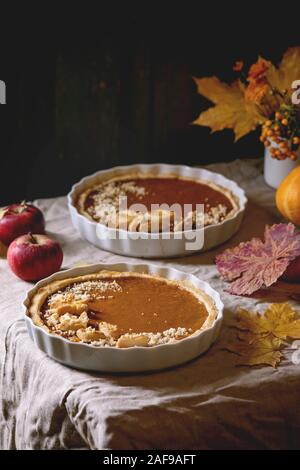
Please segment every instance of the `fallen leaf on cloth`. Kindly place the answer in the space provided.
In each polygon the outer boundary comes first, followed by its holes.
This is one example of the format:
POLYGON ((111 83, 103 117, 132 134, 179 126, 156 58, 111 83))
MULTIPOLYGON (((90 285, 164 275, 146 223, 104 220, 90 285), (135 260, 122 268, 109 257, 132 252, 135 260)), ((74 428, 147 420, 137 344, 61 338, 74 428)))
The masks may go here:
POLYGON ((246 365, 250 366, 259 365, 269 365, 276 368, 283 356, 281 349, 285 346, 283 343, 287 338, 300 339, 300 318, 296 311, 287 303, 274 303, 269 305, 263 314, 253 312, 243 309, 239 309, 235 320, 231 326, 237 330, 236 341, 226 345, 221 348, 239 356, 235 365, 246 365))
POLYGON ((277 224, 265 227, 265 242, 258 238, 254 238, 248 242, 242 242, 238 246, 226 250, 216 257, 216 264, 219 271, 224 280, 229 281, 233 281, 228 290, 229 293, 237 295, 250 295, 254 292, 264 287, 268 287, 275 283, 278 279, 284 273, 290 262, 300 255, 300 233, 295 231, 295 226, 291 223, 287 224, 277 224))
POLYGON ((282 355, 280 351, 281 345, 281 340, 277 338, 270 336, 263 337, 259 337, 251 342, 250 343, 239 340, 235 343, 234 343, 223 348, 238 355, 239 356, 236 362, 236 365, 246 365, 250 366, 261 365, 269 365, 275 368, 280 362, 282 355))
POLYGON ((266 310, 263 315, 247 311, 241 308, 238 312, 236 327, 241 330, 251 331, 252 333, 262 335, 267 335, 271 333, 274 336, 280 339, 293 338, 295 339, 300 338, 300 320, 294 309, 287 303, 272 303, 266 310))

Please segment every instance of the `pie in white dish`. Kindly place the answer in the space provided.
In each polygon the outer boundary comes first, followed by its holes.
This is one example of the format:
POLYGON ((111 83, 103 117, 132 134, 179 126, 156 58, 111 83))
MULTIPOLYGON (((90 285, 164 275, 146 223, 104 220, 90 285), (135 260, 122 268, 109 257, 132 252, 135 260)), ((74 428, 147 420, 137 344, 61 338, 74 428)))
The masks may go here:
POLYGON ((163 258, 185 256, 196 252, 205 251, 225 242, 237 232, 242 221, 247 201, 244 191, 233 181, 226 178, 220 174, 203 169, 179 165, 157 164, 137 164, 128 166, 122 166, 100 171, 84 178, 73 186, 68 196, 68 205, 73 224, 83 238, 101 249, 128 256, 146 258, 163 258), (127 195, 125 207, 119 201, 127 195), (199 204, 203 204, 199 211, 199 204))
POLYGON ((139 372, 163 369, 184 363, 205 352, 217 338, 222 323, 223 307, 219 294, 207 283, 192 275, 172 268, 148 264, 119 263, 90 265, 59 272, 37 283, 27 294, 25 301, 25 320, 30 337, 39 348, 56 361, 75 368, 105 372, 139 372))

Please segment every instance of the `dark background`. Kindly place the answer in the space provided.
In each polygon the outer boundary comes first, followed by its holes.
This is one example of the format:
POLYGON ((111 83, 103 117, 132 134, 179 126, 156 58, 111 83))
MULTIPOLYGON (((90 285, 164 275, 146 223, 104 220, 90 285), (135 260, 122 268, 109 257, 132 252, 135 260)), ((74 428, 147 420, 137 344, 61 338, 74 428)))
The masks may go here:
POLYGON ((0 206, 14 201, 67 194, 72 183, 94 171, 120 164, 156 161, 197 165, 248 157, 260 157, 263 153, 257 132, 250 134, 234 145, 232 131, 225 131, 211 135, 209 129, 190 124, 209 103, 197 94, 195 85, 191 77, 216 75, 225 80, 233 80, 232 64, 239 58, 250 64, 260 55, 277 62, 288 46, 300 45, 299 8, 293 4, 266 4, 241 3, 212 4, 181 2, 180 6, 162 1, 159 8, 142 1, 135 5, 129 3, 111 3, 109 10, 99 3, 97 8, 86 15, 82 5, 76 12, 74 4, 66 13, 53 3, 51 7, 42 6, 40 11, 19 11, 11 19, 2 18, 0 57, 0 79, 7 83, 7 104, 0 107, 1 166, 0 175, 0 206))

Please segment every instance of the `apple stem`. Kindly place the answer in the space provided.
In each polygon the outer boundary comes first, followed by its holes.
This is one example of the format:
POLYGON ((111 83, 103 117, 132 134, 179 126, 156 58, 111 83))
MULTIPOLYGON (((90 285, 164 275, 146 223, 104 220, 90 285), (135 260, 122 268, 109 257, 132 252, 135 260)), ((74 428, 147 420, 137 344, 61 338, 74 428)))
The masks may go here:
POLYGON ((33 234, 30 232, 29 231, 28 237, 29 235, 29 239, 32 244, 37 244, 37 241, 33 234))
POLYGON ((22 201, 21 202, 19 208, 20 206, 20 208, 18 212, 21 213, 25 211, 27 207, 27 204, 25 200, 24 200, 22 201))

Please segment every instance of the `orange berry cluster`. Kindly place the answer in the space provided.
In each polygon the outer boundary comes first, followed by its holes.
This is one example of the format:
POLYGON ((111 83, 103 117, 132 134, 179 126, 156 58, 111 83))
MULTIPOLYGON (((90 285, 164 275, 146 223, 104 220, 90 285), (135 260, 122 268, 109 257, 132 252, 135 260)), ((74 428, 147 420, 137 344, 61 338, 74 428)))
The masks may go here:
POLYGON ((287 158, 294 160, 298 159, 296 153, 299 147, 300 141, 300 129, 295 128, 294 116, 287 111, 283 112, 276 112, 273 120, 267 120, 263 123, 260 140, 269 150, 272 157, 279 160, 284 160, 287 158))

